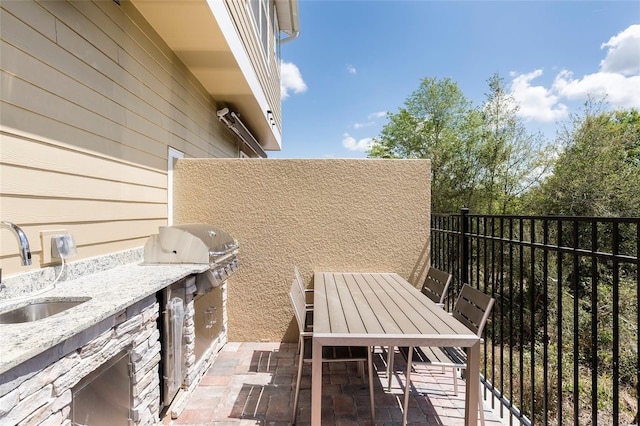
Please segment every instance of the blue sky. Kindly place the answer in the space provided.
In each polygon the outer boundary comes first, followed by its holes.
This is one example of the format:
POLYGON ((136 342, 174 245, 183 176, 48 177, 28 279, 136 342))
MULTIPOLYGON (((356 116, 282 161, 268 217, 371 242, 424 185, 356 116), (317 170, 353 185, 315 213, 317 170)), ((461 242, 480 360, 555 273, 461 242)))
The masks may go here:
POLYGON ((532 1, 389 1, 299 0, 300 34, 297 39, 282 46, 282 71, 283 117, 282 152, 269 152, 269 158, 364 158, 371 139, 377 136, 385 123, 387 112, 396 113, 424 77, 450 78, 458 84, 467 98, 477 105, 481 105, 488 90, 487 79, 497 72, 503 76, 512 94, 520 104, 522 117, 531 131, 540 130, 553 139, 558 123, 567 119, 570 113, 578 111, 589 93, 598 96, 607 93, 607 100, 612 107, 640 107, 640 1, 532 1))

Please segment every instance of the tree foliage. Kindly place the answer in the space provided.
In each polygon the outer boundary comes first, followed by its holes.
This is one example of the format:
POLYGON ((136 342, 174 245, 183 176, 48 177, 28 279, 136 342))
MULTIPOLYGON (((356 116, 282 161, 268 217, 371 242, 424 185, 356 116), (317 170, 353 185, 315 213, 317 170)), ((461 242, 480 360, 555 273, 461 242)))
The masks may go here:
POLYGON ((477 213, 514 213, 518 204, 518 197, 539 179, 546 172, 546 155, 540 148, 545 144, 541 134, 529 134, 517 114, 519 107, 514 99, 506 92, 503 79, 498 73, 488 79, 489 89, 486 100, 481 107, 475 107, 464 96, 457 84, 449 79, 439 80, 432 78, 423 79, 419 88, 411 94, 399 112, 389 114, 387 123, 369 152, 369 157, 386 158, 427 158, 432 160, 432 209, 436 212, 448 212, 457 211, 464 206, 477 213))
POLYGON ((562 151, 557 159, 553 172, 537 190, 532 192, 527 202, 534 213, 583 216, 640 217, 640 115, 637 109, 605 111, 603 102, 587 101, 581 114, 573 115, 563 127, 557 139, 562 145, 562 151))
POLYGON ((503 77, 496 73, 488 80, 489 90, 482 108, 483 114, 483 139, 478 159, 482 176, 478 189, 485 193, 485 205, 479 212, 491 214, 496 213, 502 214, 517 213, 519 197, 534 185, 539 182, 549 168, 550 153, 545 140, 541 133, 529 133, 522 120, 517 115, 520 108, 514 98, 506 90, 503 77))
POLYGON ((426 78, 421 81, 420 87, 409 96, 405 103, 405 107, 394 113, 388 115, 388 122, 384 127, 369 152, 370 157, 389 158, 431 159, 432 177, 432 199, 434 211, 456 211, 471 198, 470 181, 474 175, 474 153, 473 144, 476 138, 473 134, 473 121, 478 118, 470 103, 464 96, 457 84, 449 79, 438 80, 434 78, 426 78))

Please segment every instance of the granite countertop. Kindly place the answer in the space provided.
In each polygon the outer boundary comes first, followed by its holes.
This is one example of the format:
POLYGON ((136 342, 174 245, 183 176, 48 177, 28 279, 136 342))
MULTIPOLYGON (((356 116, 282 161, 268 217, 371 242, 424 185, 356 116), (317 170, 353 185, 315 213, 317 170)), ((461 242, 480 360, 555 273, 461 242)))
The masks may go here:
POLYGON ((0 324, 0 339, 2 346, 0 353, 0 375, 93 326, 124 311, 127 307, 153 294, 171 284, 191 274, 205 272, 210 265, 199 264, 145 265, 141 263, 131 263, 71 280, 58 283, 56 288, 34 296, 30 299, 0 301, 0 313, 24 305, 29 301, 43 301, 60 298, 71 300, 85 298, 91 299, 62 313, 36 321, 14 324, 0 324))

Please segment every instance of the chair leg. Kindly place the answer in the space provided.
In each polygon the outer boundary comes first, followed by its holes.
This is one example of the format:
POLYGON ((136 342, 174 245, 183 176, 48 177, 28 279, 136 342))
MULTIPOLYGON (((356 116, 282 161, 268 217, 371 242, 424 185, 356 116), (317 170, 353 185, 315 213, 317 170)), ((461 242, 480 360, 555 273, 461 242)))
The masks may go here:
POLYGON ((297 373, 296 386, 294 395, 294 399, 292 417, 292 424, 296 424, 297 410, 301 380, 303 364, 304 360, 304 349, 301 345, 304 343, 301 343, 299 350, 300 353, 298 363, 298 369, 297 373))
POLYGON ((395 352, 395 346, 390 346, 388 347, 387 368, 387 377, 388 381, 387 390, 389 392, 391 388, 391 380, 393 373, 394 358, 395 352))
POLYGON ((480 381, 480 391, 478 395, 479 408, 480 416, 480 422, 481 426, 485 426, 484 410, 482 392, 483 391, 482 387, 482 383, 480 381))
POLYGON ((458 394, 457 375, 458 368, 454 368, 452 369, 453 373, 453 377, 454 391, 454 395, 457 396, 458 394))

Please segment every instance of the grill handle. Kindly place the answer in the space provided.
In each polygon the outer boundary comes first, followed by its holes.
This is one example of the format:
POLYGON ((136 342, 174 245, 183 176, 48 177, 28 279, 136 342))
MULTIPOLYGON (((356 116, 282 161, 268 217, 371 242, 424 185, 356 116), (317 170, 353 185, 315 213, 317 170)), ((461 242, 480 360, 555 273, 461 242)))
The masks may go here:
POLYGON ((234 251, 238 249, 238 244, 234 242, 235 243, 227 245, 226 250, 222 251, 209 251, 209 256, 220 256, 225 255, 234 251))

